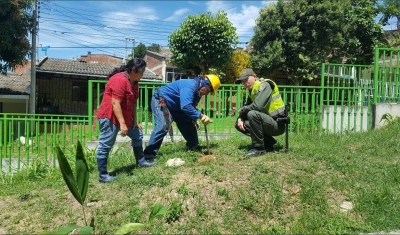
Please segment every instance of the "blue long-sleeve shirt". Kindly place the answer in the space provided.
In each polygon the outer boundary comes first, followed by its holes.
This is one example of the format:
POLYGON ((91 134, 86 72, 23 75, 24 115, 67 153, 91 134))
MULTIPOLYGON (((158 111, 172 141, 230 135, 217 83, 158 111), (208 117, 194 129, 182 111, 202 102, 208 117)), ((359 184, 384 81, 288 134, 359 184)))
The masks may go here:
MULTIPOLYGON (((178 80, 167 85, 159 88, 161 96, 166 100, 167 106, 171 113, 172 114, 178 114, 183 113, 193 120, 197 120, 201 116, 201 112, 200 112, 195 108, 200 100, 201 97, 198 96, 198 91, 200 87, 200 82, 198 78, 193 79, 184 79, 178 80)), ((158 97, 158 94, 155 95, 158 97)))

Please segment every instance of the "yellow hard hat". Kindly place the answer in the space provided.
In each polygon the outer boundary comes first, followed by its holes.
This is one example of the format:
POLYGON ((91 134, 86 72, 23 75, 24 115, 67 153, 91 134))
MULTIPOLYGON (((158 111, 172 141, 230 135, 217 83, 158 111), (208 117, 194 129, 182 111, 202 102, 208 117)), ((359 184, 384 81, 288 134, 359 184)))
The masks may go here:
POLYGON ((210 82, 213 89, 212 95, 214 95, 216 91, 217 91, 221 84, 220 81, 219 77, 213 74, 208 74, 204 76, 210 81, 210 82))

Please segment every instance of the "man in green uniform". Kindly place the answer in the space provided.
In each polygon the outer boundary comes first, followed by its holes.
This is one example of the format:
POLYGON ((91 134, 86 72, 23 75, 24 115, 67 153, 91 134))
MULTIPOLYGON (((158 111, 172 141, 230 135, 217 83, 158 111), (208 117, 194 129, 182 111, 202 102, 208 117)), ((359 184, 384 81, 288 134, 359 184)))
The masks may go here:
POLYGON ((253 148, 244 155, 247 157, 253 157, 263 155, 268 151, 272 150, 276 140, 271 136, 277 136, 283 134, 285 130, 285 127, 284 123, 278 123, 276 119, 285 116, 285 105, 282 100, 277 85, 272 80, 268 79, 258 78, 252 69, 247 68, 242 70, 237 83, 241 82, 251 93, 243 107, 239 108, 239 116, 235 124, 235 128, 242 133, 251 137, 253 148))

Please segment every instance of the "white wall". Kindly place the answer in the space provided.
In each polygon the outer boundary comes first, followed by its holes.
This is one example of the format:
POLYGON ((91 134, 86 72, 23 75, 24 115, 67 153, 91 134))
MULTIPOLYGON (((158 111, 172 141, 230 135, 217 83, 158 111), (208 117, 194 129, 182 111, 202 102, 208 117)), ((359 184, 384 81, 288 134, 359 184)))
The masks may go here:
POLYGON ((356 107, 352 106, 350 107, 346 106, 342 107, 337 105, 335 111, 335 106, 331 105, 329 106, 323 106, 322 128, 330 132, 334 133, 338 133, 342 131, 354 131, 354 130, 358 132, 362 131, 366 131, 371 128, 371 124, 367 124, 369 119, 370 121, 372 113, 368 113, 368 106, 358 106, 356 107))
POLYGON ((387 124, 389 122, 381 118, 388 114, 394 119, 397 117, 400 117, 400 104, 378 104, 373 107, 374 114, 375 113, 376 113, 375 118, 373 124, 375 129, 376 128, 380 128, 387 124))
POLYGON ((400 104, 377 104, 371 106, 370 112, 368 112, 368 107, 364 106, 350 107, 344 106, 342 111, 342 106, 336 106, 336 112, 335 110, 335 106, 323 106, 322 128, 329 131, 329 132, 336 133, 349 130, 351 131, 355 130, 356 132, 365 131, 369 129, 373 129, 380 128, 386 125, 388 122, 383 119, 384 115, 389 115, 393 119, 400 117, 400 104))

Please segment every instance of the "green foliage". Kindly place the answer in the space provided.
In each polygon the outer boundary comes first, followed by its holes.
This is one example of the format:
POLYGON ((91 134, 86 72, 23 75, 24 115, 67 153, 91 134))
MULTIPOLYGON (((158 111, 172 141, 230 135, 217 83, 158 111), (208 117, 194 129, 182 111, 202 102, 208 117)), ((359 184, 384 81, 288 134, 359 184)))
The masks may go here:
POLYGON ((286 73, 295 84, 301 84, 303 79, 311 80, 319 76, 321 63, 328 62, 337 63, 372 64, 374 46, 384 43, 383 31, 380 24, 374 22, 377 12, 372 1, 364 0, 351 1, 343 0, 311 2, 306 0, 292 1, 279 0, 276 4, 271 4, 261 10, 254 29, 254 37, 250 40, 254 50, 251 55, 251 64, 254 70, 262 77, 279 70, 286 73))
POLYGON ((65 182, 71 193, 77 201, 81 204, 85 221, 85 226, 79 226, 72 224, 70 224, 60 228, 56 231, 50 232, 44 234, 67 234, 71 232, 76 229, 80 230, 80 234, 92 234, 94 229, 94 218, 91 222, 91 226, 87 226, 86 218, 84 208, 84 203, 86 198, 89 182, 89 168, 84 156, 83 149, 79 140, 77 144, 76 153, 75 171, 76 179, 73 173, 69 163, 63 152, 59 146, 56 147, 57 157, 62 175, 65 182))
MULTIPOLYGON (((146 47, 145 44, 141 43, 139 43, 134 49, 134 57, 139 58, 143 58, 145 54, 146 50, 147 50, 155 52, 160 52, 160 45, 158 44, 152 43, 150 46, 146 47)), ((129 54, 128 57, 132 57, 132 54, 129 54)))
POLYGON ((394 119, 392 115, 388 113, 386 113, 383 115, 382 116, 380 120, 381 123, 382 121, 382 119, 385 123, 386 124, 393 122, 394 119))
POLYGON ((62 175, 70 191, 76 200, 82 205, 83 205, 86 198, 88 188, 89 176, 89 168, 86 161, 84 157, 82 146, 78 140, 77 148, 75 170, 76 180, 70 166, 63 152, 59 146, 56 147, 57 153, 57 157, 62 175))
POLYGON ((128 234, 138 229, 144 228, 148 228, 151 229, 150 224, 153 222, 154 218, 165 215, 167 212, 166 207, 160 204, 155 204, 157 205, 154 205, 148 219, 148 224, 136 223, 129 223, 124 225, 118 229, 115 233, 116 234, 128 234))
MULTIPOLYGON (((143 43, 139 43, 137 47, 134 48, 134 53, 136 58, 143 58, 147 49, 145 45, 143 43)), ((130 57, 132 55, 131 53, 130 57)))
POLYGON ((173 200, 170 204, 168 212, 166 215, 166 219, 168 223, 171 223, 178 220, 182 213, 183 213, 182 202, 181 202, 177 200, 173 200))
POLYGON ((159 52, 161 51, 160 46, 159 44, 152 43, 151 45, 147 47, 147 50, 155 52, 159 52))
POLYGON ((1 0, 0 17, 0 33, 1 37, 0 50, 0 73, 6 74, 7 69, 11 69, 18 65, 23 65, 25 62, 25 57, 28 53, 30 49, 29 41, 27 37, 29 32, 32 28, 32 18, 28 12, 31 9, 32 1, 27 1, 1 0))
POLYGON ((215 74, 219 76, 220 79, 222 84, 233 83, 237 80, 239 76, 242 69, 250 67, 250 54, 244 51, 240 50, 235 50, 230 61, 219 69, 210 68, 210 71, 215 74))
POLYGON ((209 72, 209 68, 220 68, 231 60, 231 57, 235 47, 238 43, 238 38, 235 27, 229 21, 225 12, 218 12, 214 17, 209 13, 204 13, 197 15, 191 15, 182 23, 180 28, 175 31, 168 37, 170 49, 173 54, 171 62, 182 70, 191 70, 196 74, 209 72))
POLYGON ((394 17, 397 19, 397 30, 399 30, 400 18, 400 1, 398 0, 382 0, 384 1, 379 1, 378 8, 379 12, 382 13, 381 17, 379 22, 383 25, 385 26, 389 24, 388 20, 394 17))

